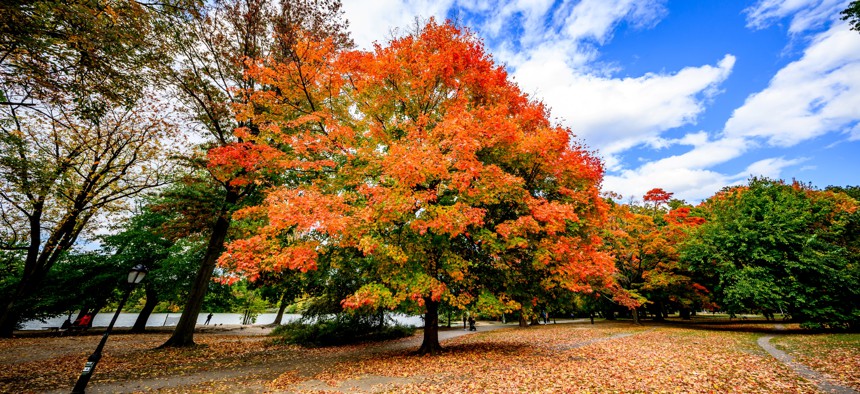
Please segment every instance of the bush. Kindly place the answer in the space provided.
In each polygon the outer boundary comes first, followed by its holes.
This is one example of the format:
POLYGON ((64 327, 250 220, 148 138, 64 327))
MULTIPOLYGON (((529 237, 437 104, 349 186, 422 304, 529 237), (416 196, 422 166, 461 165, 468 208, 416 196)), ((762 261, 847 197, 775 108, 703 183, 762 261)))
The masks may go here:
POLYGON ((396 324, 390 325, 369 324, 367 320, 350 316, 335 316, 334 318, 309 322, 304 319, 274 328, 271 335, 277 337, 274 342, 282 344, 295 344, 312 347, 334 346, 353 343, 371 341, 380 341, 411 336, 415 331, 414 327, 396 324))

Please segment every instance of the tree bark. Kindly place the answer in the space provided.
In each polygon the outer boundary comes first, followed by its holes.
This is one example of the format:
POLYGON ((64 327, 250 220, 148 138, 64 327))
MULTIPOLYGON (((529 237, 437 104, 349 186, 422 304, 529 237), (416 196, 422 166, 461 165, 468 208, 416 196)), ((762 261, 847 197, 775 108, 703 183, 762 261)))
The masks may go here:
POLYGON ((520 315, 519 322, 519 327, 525 328, 529 327, 528 320, 527 320, 524 312, 522 310, 520 315))
POLYGON ((632 309, 631 311, 633 319, 633 323, 638 325, 639 324, 640 324, 639 310, 637 307, 636 309, 632 309))
POLYGON ((279 305, 279 309, 277 313, 276 317, 273 323, 272 324, 276 326, 280 325, 282 324, 282 320, 285 310, 288 305, 286 301, 286 292, 284 292, 281 297, 279 305))
POLYGON ((657 321, 664 321, 664 305, 662 301, 658 301, 655 305, 656 310, 654 312, 654 320, 657 321))
POLYGON ((205 254, 189 293, 188 298, 179 321, 172 335, 160 348, 171 347, 186 347, 195 345, 193 336, 199 314, 215 267, 222 252, 230 222, 231 207, 238 201, 239 195, 236 191, 228 189, 225 199, 225 205, 222 209, 214 225, 205 254))
POLYGON ((145 332, 147 322, 152 313, 159 301, 157 292, 149 285, 145 285, 146 297, 145 304, 138 316, 130 332, 135 333, 141 333, 145 332))
POLYGON ((440 303, 439 301, 434 301, 430 297, 424 298, 426 310, 424 325, 424 337, 423 342, 418 351, 419 356, 427 354, 434 355, 440 353, 442 349, 439 343, 438 334, 438 325, 439 321, 438 310, 440 303))

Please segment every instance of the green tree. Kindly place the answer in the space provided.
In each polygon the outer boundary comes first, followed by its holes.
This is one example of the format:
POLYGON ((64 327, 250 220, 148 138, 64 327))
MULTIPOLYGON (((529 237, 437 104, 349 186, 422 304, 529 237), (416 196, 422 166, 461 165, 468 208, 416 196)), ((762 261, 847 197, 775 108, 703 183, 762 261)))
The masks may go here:
POLYGON ((860 0, 855 0, 850 3, 846 9, 841 12, 842 17, 841 19, 845 21, 849 21, 852 30, 860 32, 860 0))
POLYGON ((859 202, 860 202, 860 186, 826 186, 825 190, 834 192, 843 193, 849 196, 859 202))
POLYGON ((0 334, 9 336, 18 320, 18 315, 26 305, 19 302, 38 292, 42 281, 62 255, 68 251, 93 221, 125 206, 131 197, 166 182, 171 168, 163 161, 170 148, 163 143, 177 130, 156 115, 153 107, 145 105, 129 108, 113 108, 95 119, 75 116, 74 105, 41 105, 24 108, 8 107, 0 108, 0 114, 10 121, 0 123, 0 214, 0 248, 9 251, 20 251, 23 259, 14 290, 0 295, 0 334))
POLYGON ((66 1, 60 0, 8 0, 0 5, 0 106, 32 105, 33 101, 50 102, 58 99, 64 100, 71 95, 79 115, 88 115, 96 118, 113 105, 130 106, 141 97, 141 93, 151 82, 151 65, 165 56, 163 43, 158 33, 165 26, 179 21, 188 14, 195 13, 200 2, 196 0, 161 0, 149 1, 119 0, 66 1))
POLYGON ((856 327, 860 319, 860 229, 860 214, 857 202, 844 194, 815 190, 806 185, 753 177, 747 186, 726 188, 706 201, 701 208, 708 221, 698 228, 682 250, 682 256, 702 275, 710 278, 717 303, 731 313, 744 311, 781 312, 809 326, 856 327))

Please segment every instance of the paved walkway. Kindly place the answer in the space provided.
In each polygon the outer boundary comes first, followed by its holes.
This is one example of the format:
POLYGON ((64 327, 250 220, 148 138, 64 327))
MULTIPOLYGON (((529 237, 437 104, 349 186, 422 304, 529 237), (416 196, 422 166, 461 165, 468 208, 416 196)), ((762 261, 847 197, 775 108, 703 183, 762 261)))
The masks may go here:
POLYGON ((769 343, 773 336, 763 336, 758 339, 757 343, 772 356, 789 367, 802 377, 816 384, 819 390, 826 393, 845 394, 860 394, 860 392, 848 387, 837 384, 828 379, 825 375, 813 370, 802 364, 795 362, 791 356, 775 347, 769 343))

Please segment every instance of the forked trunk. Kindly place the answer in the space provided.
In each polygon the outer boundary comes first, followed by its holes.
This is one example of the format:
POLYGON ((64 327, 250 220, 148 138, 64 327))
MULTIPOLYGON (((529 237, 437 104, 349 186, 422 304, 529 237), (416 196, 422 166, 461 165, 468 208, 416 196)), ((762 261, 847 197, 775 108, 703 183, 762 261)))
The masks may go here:
POLYGON ((433 301, 430 297, 424 298, 426 310, 424 326, 424 337, 423 342, 418 351, 419 356, 427 354, 434 355, 440 353, 442 349, 439 343, 438 328, 439 319, 438 315, 439 301, 433 301))

